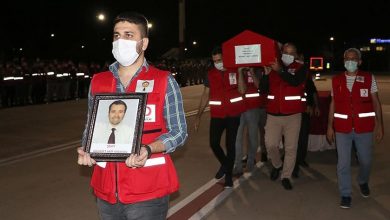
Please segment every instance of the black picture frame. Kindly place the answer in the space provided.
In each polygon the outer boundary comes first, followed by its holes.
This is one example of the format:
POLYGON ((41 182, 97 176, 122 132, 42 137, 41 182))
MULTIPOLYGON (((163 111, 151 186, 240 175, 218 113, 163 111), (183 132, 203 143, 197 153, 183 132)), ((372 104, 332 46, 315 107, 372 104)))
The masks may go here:
POLYGON ((87 127, 87 140, 85 150, 91 157, 97 161, 123 161, 133 153, 139 154, 141 143, 142 133, 145 114, 147 95, 146 93, 128 93, 124 94, 96 94, 94 97, 92 111, 88 120, 87 127), (109 141, 111 132, 115 133, 115 142, 109 141), (113 132, 111 127, 116 128, 113 132), (124 112, 123 116, 119 116, 120 114, 124 112))

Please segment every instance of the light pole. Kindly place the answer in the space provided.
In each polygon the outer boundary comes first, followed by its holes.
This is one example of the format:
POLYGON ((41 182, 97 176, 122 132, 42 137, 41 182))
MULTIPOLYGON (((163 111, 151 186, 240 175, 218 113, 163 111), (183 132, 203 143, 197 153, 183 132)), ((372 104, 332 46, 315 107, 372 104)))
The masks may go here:
POLYGON ((185 0, 179 0, 178 11, 179 9, 179 46, 181 53, 185 48, 185 22, 186 24, 185 17, 185 0))
POLYGON ((335 37, 331 36, 329 39, 330 43, 331 59, 331 68, 333 71, 334 65, 334 45, 335 37))

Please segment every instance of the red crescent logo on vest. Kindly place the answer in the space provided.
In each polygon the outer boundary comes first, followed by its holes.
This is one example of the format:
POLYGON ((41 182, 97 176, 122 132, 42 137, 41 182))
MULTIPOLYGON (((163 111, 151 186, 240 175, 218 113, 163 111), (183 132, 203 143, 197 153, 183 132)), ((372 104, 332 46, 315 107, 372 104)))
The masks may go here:
POLYGON ((146 106, 146 109, 145 116, 150 116, 151 114, 151 108, 148 106, 146 106))
POLYGON ((145 116, 145 120, 143 121, 148 122, 156 122, 156 105, 152 104, 148 104, 146 107, 145 116))

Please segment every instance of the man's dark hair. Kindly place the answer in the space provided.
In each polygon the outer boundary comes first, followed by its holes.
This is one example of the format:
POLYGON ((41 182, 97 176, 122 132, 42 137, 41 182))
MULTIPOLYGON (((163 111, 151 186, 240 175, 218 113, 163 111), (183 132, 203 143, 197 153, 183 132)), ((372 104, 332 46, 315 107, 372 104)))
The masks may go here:
POLYGON ((114 101, 114 102, 110 104, 109 108, 109 112, 110 112, 112 105, 124 105, 125 107, 125 113, 127 109, 127 106, 125 102, 121 100, 118 100, 114 101))
POLYGON ((118 23, 120 22, 127 21, 127 22, 135 24, 139 26, 141 31, 142 37, 148 37, 148 21, 145 16, 139 13, 135 12, 123 12, 116 16, 115 20, 114 21, 114 26, 118 23))
POLYGON ((214 47, 211 54, 212 54, 212 56, 219 54, 222 54, 222 48, 219 46, 215 46, 217 47, 214 47))
POLYGON ((301 52, 297 50, 299 49, 298 48, 296 44, 292 42, 287 42, 283 44, 282 47, 282 51, 283 49, 283 48, 288 46, 294 48, 295 52, 298 54, 301 52))

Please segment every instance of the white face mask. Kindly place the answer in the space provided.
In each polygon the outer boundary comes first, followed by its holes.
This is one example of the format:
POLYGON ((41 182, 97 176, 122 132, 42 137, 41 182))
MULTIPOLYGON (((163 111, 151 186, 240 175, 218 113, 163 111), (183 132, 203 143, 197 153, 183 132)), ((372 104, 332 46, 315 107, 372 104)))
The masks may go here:
POLYGON ((223 62, 218 62, 220 63, 214 63, 215 68, 221 71, 224 69, 223 64, 223 62))
POLYGON ((287 66, 294 62, 294 56, 287 54, 282 54, 282 55, 281 59, 284 65, 287 66))
POLYGON ((140 56, 137 52, 137 45, 138 41, 119 39, 113 42, 113 47, 112 52, 115 59, 123 66, 129 66, 133 64, 137 59, 140 56))
POLYGON ((349 60, 347 61, 345 61, 344 65, 348 72, 352 73, 356 71, 358 68, 358 62, 349 60))

